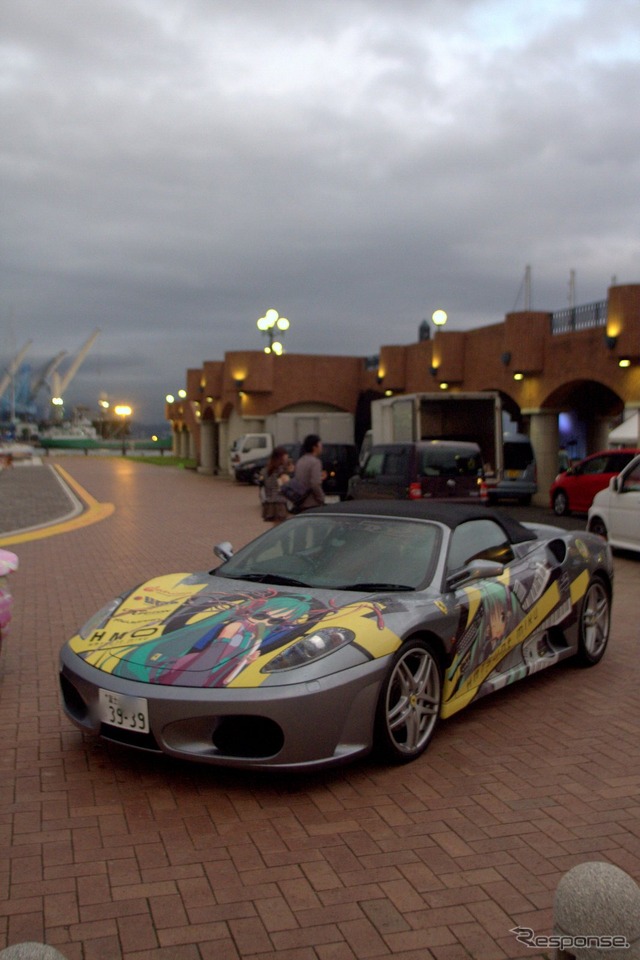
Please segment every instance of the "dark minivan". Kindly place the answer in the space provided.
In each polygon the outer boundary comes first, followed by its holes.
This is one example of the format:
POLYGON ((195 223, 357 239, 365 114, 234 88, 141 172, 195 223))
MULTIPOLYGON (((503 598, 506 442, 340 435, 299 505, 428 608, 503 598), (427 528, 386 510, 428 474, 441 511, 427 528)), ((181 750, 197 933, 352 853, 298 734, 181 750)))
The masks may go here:
POLYGON ((480 448, 476 443, 452 441, 427 440, 418 442, 402 442, 374 445, 357 475, 352 478, 349 487, 349 499, 389 498, 398 499, 445 499, 451 502, 488 502, 480 448))

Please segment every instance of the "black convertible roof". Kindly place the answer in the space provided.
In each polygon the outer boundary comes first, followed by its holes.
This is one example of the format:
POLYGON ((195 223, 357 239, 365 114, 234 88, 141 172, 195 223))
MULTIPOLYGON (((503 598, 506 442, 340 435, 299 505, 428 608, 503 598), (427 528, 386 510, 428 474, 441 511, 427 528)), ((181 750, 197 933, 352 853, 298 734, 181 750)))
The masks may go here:
POLYGON ((508 515, 483 505, 448 504, 441 501, 377 500, 356 500, 337 503, 314 508, 313 513, 334 513, 435 521, 453 529, 462 523, 480 519, 492 519, 502 527, 512 543, 529 541, 536 539, 535 533, 508 515))

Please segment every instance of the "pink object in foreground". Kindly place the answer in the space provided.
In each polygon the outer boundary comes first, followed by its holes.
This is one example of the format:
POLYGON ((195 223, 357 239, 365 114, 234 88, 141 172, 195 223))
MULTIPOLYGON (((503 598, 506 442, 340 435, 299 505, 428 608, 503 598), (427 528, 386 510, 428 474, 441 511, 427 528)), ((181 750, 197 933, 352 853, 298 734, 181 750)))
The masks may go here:
POLYGON ((8 625, 11 618, 11 612, 12 598, 8 586, 8 574, 18 569, 18 557, 14 554, 8 551, 0 549, 0 640, 3 629, 8 625))

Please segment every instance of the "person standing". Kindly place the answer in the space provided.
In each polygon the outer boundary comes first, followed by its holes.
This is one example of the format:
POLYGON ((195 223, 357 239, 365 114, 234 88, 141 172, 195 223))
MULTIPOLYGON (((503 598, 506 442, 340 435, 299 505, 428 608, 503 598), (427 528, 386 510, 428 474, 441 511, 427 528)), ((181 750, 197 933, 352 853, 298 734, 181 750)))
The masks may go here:
POLYGON ((263 482, 264 498, 262 509, 263 519, 277 524, 287 519, 288 513, 288 504, 281 491, 283 484, 287 482, 292 471, 292 465, 289 460, 288 453, 284 447, 278 446, 273 451, 265 469, 263 482))
POLYGON ((322 484, 324 477, 321 460, 322 442, 320 436, 313 434, 308 434, 302 444, 302 454, 296 464, 294 476, 308 491, 299 505, 297 512, 323 505, 325 500, 322 484))

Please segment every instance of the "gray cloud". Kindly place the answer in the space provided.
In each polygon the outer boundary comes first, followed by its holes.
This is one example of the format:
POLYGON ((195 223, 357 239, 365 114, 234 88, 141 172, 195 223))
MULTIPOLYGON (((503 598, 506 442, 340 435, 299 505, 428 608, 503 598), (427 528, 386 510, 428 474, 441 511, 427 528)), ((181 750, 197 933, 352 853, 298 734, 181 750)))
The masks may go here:
POLYGON ((29 337, 42 360, 64 348, 73 353, 97 326, 102 336, 71 386, 67 401, 94 404, 98 389, 131 402, 144 420, 160 418, 164 393, 183 383, 185 370, 231 350, 261 347, 254 321, 271 305, 292 319, 286 347, 293 352, 375 354, 380 344, 412 342, 421 319, 439 305, 449 310, 451 329, 498 321, 515 305, 526 263, 533 266, 534 307, 556 310, 566 304, 570 270, 576 270, 578 302, 603 299, 613 274, 622 282, 638 282, 639 135, 636 103, 640 77, 640 9, 634 0, 619 0, 614 18, 605 0, 527 3, 516 0, 283 0, 94 0, 90 5, 77 0, 4 0, 1 69, 3 231, 0 251, 3 295, 0 353, 7 358, 29 337), (90 367, 101 352, 110 362, 90 367))

